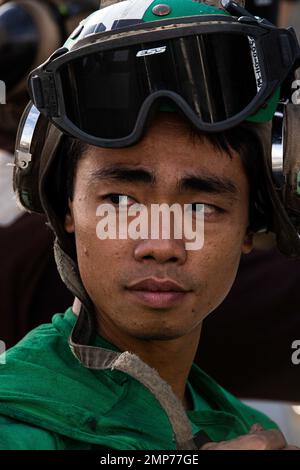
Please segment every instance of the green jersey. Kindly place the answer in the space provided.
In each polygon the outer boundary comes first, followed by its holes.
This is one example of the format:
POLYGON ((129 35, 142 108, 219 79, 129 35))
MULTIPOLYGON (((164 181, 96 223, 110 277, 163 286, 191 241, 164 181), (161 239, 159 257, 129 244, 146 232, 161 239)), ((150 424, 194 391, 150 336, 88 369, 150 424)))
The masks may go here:
MULTIPOLYGON (((0 449, 61 450, 106 448, 110 449, 171 450, 176 449, 170 422, 165 412, 153 394, 141 383, 125 373, 114 369, 94 370, 84 367, 73 355, 67 342, 77 318, 70 307, 65 314, 55 314, 51 324, 45 324, 32 331, 19 343, 6 353, 6 364, 0 364, 0 449)), ((245 405, 221 387, 194 363, 190 372, 187 385, 193 404, 193 409, 186 411, 194 434, 203 430, 212 441, 228 440, 247 433, 254 423, 260 423, 265 429, 276 428, 276 424, 261 413, 245 405)), ((104 339, 98 336, 94 345, 117 351, 116 347, 104 339)))

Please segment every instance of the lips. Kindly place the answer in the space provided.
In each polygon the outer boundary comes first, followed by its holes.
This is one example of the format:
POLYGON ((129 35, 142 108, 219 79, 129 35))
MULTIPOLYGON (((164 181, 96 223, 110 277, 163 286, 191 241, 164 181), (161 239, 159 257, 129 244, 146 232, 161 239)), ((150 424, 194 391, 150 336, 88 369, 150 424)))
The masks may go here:
POLYGON ((168 280, 161 281, 152 278, 149 278, 130 285, 127 289, 129 294, 135 300, 149 307, 159 309, 168 308, 172 307, 180 302, 188 295, 189 291, 185 289, 174 281, 168 280))
POLYGON ((143 280, 134 284, 129 287, 127 287, 131 290, 143 291, 158 292, 186 292, 188 291, 175 282, 170 280, 159 281, 152 278, 148 278, 148 279, 143 280))

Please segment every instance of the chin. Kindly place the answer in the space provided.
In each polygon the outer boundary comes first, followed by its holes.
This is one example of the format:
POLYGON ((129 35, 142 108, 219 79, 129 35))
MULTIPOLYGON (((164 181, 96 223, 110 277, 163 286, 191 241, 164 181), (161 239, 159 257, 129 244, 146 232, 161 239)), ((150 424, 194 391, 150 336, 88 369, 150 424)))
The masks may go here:
POLYGON ((187 332, 184 328, 180 331, 160 328, 159 330, 157 329, 153 329, 145 327, 146 328, 141 331, 131 331, 131 336, 132 336, 138 339, 146 341, 163 341, 174 340, 182 337, 187 334, 187 332))

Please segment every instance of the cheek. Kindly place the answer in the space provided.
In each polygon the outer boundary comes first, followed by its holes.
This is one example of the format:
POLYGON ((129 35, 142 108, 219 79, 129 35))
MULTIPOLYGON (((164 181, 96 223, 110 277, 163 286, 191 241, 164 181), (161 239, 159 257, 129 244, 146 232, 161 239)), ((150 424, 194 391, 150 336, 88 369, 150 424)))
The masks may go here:
POLYGON ((199 300, 205 296, 206 314, 209 313, 221 304, 229 292, 235 279, 240 261, 242 243, 244 236, 244 230, 240 227, 235 227, 235 232, 230 228, 223 225, 222 230, 218 231, 216 229, 210 228, 206 231, 203 248, 191 256, 191 262, 193 266, 192 270, 197 278, 202 281, 201 287, 197 295, 199 300))
POLYGON ((95 217, 91 214, 89 210, 85 210, 84 204, 77 204, 76 208, 74 211, 74 217, 75 235, 77 255, 79 264, 87 258, 89 258, 95 243, 96 236, 95 223, 95 217))
POLYGON ((130 251, 127 240, 110 240, 112 239, 101 240, 98 238, 96 230, 99 219, 95 214, 90 214, 85 210, 74 212, 74 218, 76 238, 76 247, 79 270, 84 286, 91 298, 97 299, 101 293, 101 299, 112 299, 118 285, 117 281, 120 271, 120 266, 125 263, 124 255, 130 251))
POLYGON ((81 199, 76 201, 74 208, 74 214, 75 235, 78 264, 81 277, 84 285, 88 292, 93 285, 98 285, 109 276, 109 271, 108 267, 110 251, 106 245, 110 241, 102 241, 97 238, 96 228, 97 224, 96 209, 89 204, 85 200, 81 199), (105 271, 105 277, 103 274, 105 271))

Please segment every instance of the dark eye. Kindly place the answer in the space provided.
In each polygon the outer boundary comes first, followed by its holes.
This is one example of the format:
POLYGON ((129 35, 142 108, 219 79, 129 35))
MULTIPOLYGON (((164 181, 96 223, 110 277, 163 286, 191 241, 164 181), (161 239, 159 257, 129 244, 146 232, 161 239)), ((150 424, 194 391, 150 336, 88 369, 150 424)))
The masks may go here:
POLYGON ((107 199, 111 201, 111 203, 120 207, 127 207, 132 200, 133 202, 133 199, 129 196, 122 194, 113 193, 105 196, 105 199, 107 199))
POLYGON ((204 215, 209 216, 217 213, 221 213, 225 211, 224 210, 217 206, 211 204, 203 203, 197 202, 199 203, 191 203, 191 209, 192 211, 196 211, 197 209, 197 204, 198 206, 198 210, 199 212, 203 212, 204 210, 204 215))

